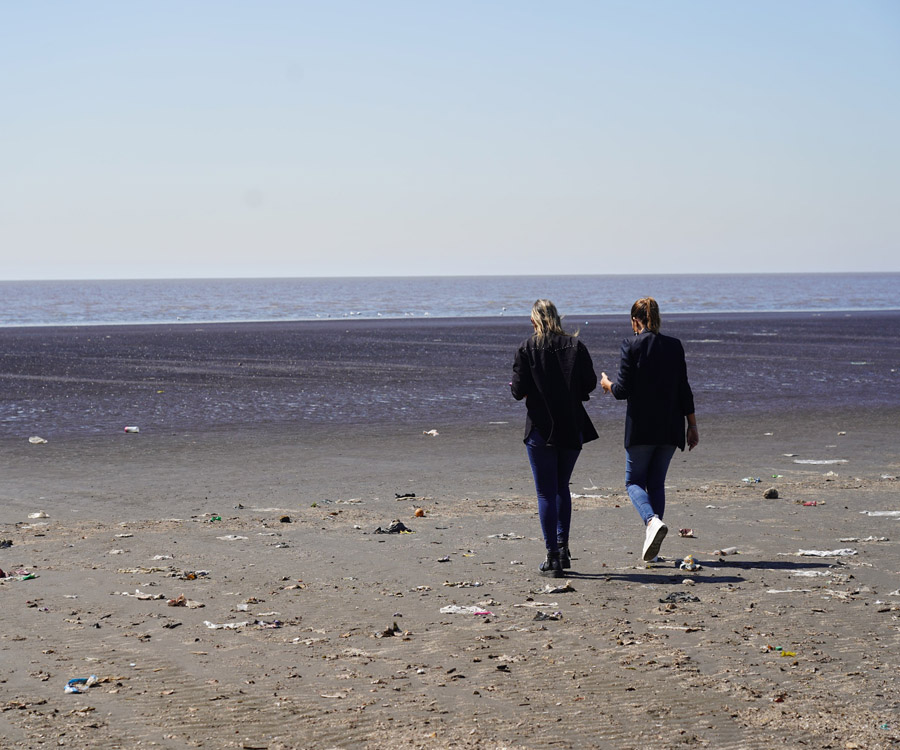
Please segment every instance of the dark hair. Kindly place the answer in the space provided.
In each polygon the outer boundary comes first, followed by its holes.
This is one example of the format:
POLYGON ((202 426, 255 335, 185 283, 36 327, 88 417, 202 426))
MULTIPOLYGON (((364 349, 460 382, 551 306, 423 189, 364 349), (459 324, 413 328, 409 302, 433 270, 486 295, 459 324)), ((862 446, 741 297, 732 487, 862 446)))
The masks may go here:
POLYGON ((659 308, 658 304, 654 298, 650 297, 647 297, 636 300, 631 309, 631 317, 644 325, 644 327, 654 333, 659 332, 661 322, 659 308))

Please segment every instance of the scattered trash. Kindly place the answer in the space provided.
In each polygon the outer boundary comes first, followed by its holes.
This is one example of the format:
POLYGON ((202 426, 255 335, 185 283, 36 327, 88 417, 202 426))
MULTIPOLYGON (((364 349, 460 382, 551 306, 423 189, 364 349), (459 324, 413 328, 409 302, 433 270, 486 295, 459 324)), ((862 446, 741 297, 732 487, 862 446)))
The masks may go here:
POLYGON ((450 562, 450 557, 448 556, 443 556, 445 557, 438 558, 437 562, 444 563, 450 562))
POLYGON ((212 514, 207 520, 208 523, 213 523, 222 521, 222 517, 221 516, 217 514, 212 514))
POLYGON ((665 624, 659 625, 650 625, 649 627, 656 629, 675 630, 683 631, 687 633, 703 631, 705 628, 702 626, 691 626, 687 625, 681 626, 665 624))
POLYGON ((761 479, 758 477, 744 477, 741 481, 745 483, 752 484, 760 483, 761 479))
POLYGON ((783 475, 777 474, 773 474, 772 477, 774 479, 783 478, 783 475))
POLYGON ((896 476, 891 475, 887 474, 882 474, 880 478, 883 480, 887 480, 892 481, 896 480, 896 476))
POLYGON ((379 534, 388 534, 411 533, 415 533, 407 527, 399 520, 395 520, 385 529, 379 526, 379 527, 375 529, 374 533, 379 534))
POLYGON ((800 549, 795 555, 800 556, 829 557, 836 557, 853 556, 858 554, 856 550, 848 548, 841 548, 843 549, 827 550, 808 550, 800 549))
POLYGON ((848 463, 848 459, 795 459, 794 464, 817 465, 822 465, 843 464, 848 463))
POLYGON ((280 523, 288 524, 293 522, 290 516, 286 515, 281 517, 279 518, 280 523))
POLYGON ((13 541, 8 539, 3 539, 5 540, 0 540, 0 549, 5 549, 13 546, 13 541))
POLYGON ((49 516, 46 512, 41 511, 28 514, 28 519, 40 519, 49 518, 49 516))
POLYGON ((557 608, 560 604, 557 602, 549 602, 531 601, 513 605, 514 607, 521 608, 557 608))
POLYGON ((236 630, 250 625, 251 621, 244 621, 240 622, 219 624, 208 621, 204 621, 204 625, 209 629, 223 629, 236 630))
POLYGON ((763 495, 765 499, 776 499, 780 496, 777 488, 773 487, 769 487, 764 491, 763 495))
POLYGON ((513 560, 509 562, 512 565, 523 565, 525 561, 513 560))
POLYGON ((689 528, 682 528, 678 530, 678 532, 680 537, 687 538, 694 538, 695 536, 693 529, 689 528))
POLYGON ((49 441, 41 437, 37 436, 33 436, 28 439, 30 444, 35 444, 33 445, 41 444, 45 444, 49 441))
POLYGON ((900 510, 894 510, 892 511, 861 511, 861 515, 862 514, 872 517, 887 517, 900 518, 900 510))
POLYGON ((439 435, 439 432, 435 429, 434 429, 427 431, 423 431, 423 434, 435 437, 439 435))
POLYGON ((247 540, 249 537, 233 534, 217 537, 217 539, 225 541, 230 541, 247 540))
POLYGON ((184 594, 180 594, 178 597, 168 600, 167 605, 174 607, 184 607, 192 609, 201 608, 205 606, 203 603, 192 600, 186 598, 184 594))
POLYGON ((658 599, 660 603, 683 603, 700 602, 699 597, 685 592, 671 592, 666 597, 658 599))
POLYGON ((739 549, 733 546, 716 550, 711 554, 718 556, 726 556, 739 554, 739 549))
POLYGON ((19 569, 12 573, 6 573, 0 569, 0 579, 21 581, 37 579, 37 575, 31 573, 24 569, 19 569))
POLYGON ((524 539, 524 536, 513 533, 500 533, 488 535, 488 538, 491 538, 503 540, 517 540, 524 539))
POLYGON ((196 579, 209 576, 209 571, 205 570, 199 570, 195 571, 184 571, 181 576, 178 577, 182 580, 198 580, 196 579))
POLYGON ((535 613, 533 620, 536 621, 558 621, 562 619, 562 613, 560 612, 547 613, 542 611, 539 611, 535 613))
POLYGON ((801 506, 808 507, 815 507, 819 504, 818 501, 803 501, 801 506))
POLYGON ((767 590, 767 594, 775 594, 798 593, 809 593, 812 591, 809 589, 781 589, 783 590, 775 589, 771 589, 767 590))
POLYGON ((872 542, 886 542, 890 541, 888 537, 878 537, 870 536, 865 538, 861 538, 851 537, 838 539, 842 543, 849 543, 872 542))
POLYGON ((445 581, 442 586, 457 588, 471 588, 480 587, 484 585, 482 582, 474 581, 463 581, 455 582, 445 581))
POLYGON ((116 592, 116 595, 118 595, 135 598, 141 600, 160 600, 166 597, 162 594, 151 594, 142 592, 137 588, 134 593, 124 592, 116 592))
POLYGON ((847 434, 846 431, 840 431, 836 434, 839 436, 844 436, 847 434))
POLYGON ((694 560, 693 555, 687 555, 682 561, 678 567, 683 570, 694 571, 702 569, 702 566, 694 560))
POLYGON ((414 513, 414 517, 425 517, 425 512, 423 508, 420 507, 415 509, 414 513))
POLYGON ((381 638, 386 637, 392 637, 402 632, 395 621, 392 624, 383 630, 375 634, 375 637, 381 638))
POLYGON ((99 678, 95 675, 92 675, 87 678, 73 678, 68 681, 64 689, 64 693, 82 693, 99 682, 99 678))
POLYGON ((822 577, 831 576, 833 572, 827 571, 816 571, 800 570, 792 573, 792 576, 797 577, 822 577))
POLYGON ((799 454, 791 453, 783 453, 785 454, 781 454, 785 457, 794 457, 798 455, 799 454))
POLYGON ((408 492, 406 493, 395 493, 395 499, 400 500, 411 498, 416 498, 416 493, 408 492))
POLYGON ((440 609, 440 613, 445 614, 469 614, 487 616, 493 615, 493 612, 490 611, 477 606, 470 606, 448 605, 440 609))
POLYGON ((692 586, 696 585, 696 581, 694 579, 690 578, 686 578, 681 581, 682 585, 691 586, 692 586))
POLYGON ((131 425, 124 427, 124 432, 130 434, 137 433, 141 432, 139 426, 131 425))
POLYGON ((534 593, 547 594, 554 594, 575 592, 576 590, 571 584, 571 582, 567 580, 561 585, 546 584, 541 590, 534 593))

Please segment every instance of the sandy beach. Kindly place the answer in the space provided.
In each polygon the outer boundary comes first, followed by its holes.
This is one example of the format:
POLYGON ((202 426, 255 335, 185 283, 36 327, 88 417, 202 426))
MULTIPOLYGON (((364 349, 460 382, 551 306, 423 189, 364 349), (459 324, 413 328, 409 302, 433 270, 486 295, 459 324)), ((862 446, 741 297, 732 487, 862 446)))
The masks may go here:
MULTIPOLYGON (((876 348, 865 316, 672 318, 663 325, 685 341, 698 408, 702 445, 672 461, 664 561, 649 567, 640 562, 641 524, 623 489, 622 405, 598 396, 588 405, 602 438, 586 447, 574 474, 573 569, 564 581, 537 576, 542 550, 532 482, 522 444, 523 409, 503 391, 522 322, 264 325, 0 330, 3 420, 0 429, 1 570, 2 747, 411 748, 888 748, 900 746, 900 484, 900 406, 896 398, 900 313, 878 317, 884 343, 876 348), (413 533, 380 533, 398 519, 413 533), (689 554, 701 568, 678 568, 689 554)), ((592 320, 581 329, 598 369, 614 369, 622 321, 592 320)))

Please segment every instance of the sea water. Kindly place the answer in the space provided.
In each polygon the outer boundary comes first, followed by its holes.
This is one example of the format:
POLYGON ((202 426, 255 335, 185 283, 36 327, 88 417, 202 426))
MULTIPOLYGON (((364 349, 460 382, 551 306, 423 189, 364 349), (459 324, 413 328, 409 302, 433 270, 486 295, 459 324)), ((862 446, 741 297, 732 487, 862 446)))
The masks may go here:
POLYGON ((820 274, 746 274, 418 277, 336 278, 0 281, 0 327, 28 326, 275 321, 357 318, 370 319, 526 316, 536 298, 552 299, 563 315, 626 314, 634 300, 645 295, 657 298, 664 313, 790 312, 900 309, 900 273, 820 274))

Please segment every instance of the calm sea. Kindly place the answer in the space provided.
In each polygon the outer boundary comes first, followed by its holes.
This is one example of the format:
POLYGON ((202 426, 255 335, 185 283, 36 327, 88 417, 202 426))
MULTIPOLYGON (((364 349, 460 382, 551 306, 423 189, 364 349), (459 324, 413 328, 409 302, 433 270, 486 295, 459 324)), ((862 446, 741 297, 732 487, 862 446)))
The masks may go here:
POLYGON ((565 316, 624 312, 638 296, 655 296, 665 312, 737 312, 891 310, 900 308, 900 273, 861 273, 849 274, 643 275, 356 278, 117 280, 87 281, 0 281, 0 327, 27 326, 316 320, 314 319, 433 317, 443 318, 527 315, 535 298, 551 298, 565 316))

